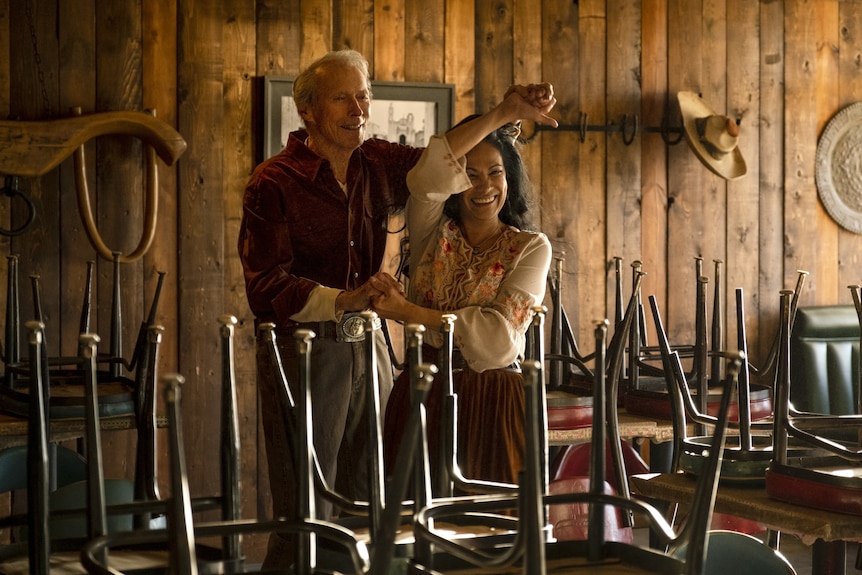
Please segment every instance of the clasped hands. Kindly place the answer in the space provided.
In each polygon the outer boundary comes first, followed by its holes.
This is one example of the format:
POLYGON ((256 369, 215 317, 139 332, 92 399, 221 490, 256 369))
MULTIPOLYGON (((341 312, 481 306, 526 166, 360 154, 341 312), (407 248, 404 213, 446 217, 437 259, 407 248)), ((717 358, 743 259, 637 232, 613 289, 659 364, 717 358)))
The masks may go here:
POLYGON ((356 289, 342 292, 336 299, 336 311, 356 311, 366 309, 371 309, 384 319, 391 319, 397 317, 399 312, 407 302, 404 293, 403 285, 391 275, 385 272, 377 272, 368 281, 356 289))

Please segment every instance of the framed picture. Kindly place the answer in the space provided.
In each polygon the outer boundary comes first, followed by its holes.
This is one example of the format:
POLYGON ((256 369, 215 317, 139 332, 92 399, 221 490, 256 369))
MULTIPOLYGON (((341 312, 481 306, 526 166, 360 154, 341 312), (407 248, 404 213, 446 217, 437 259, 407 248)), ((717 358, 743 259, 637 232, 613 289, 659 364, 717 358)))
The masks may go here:
MULTIPOLYGON (((446 130, 452 126, 454 107, 454 86, 450 84, 379 82, 373 81, 372 85, 373 97, 369 114, 370 118, 366 132, 367 137, 379 138, 424 148, 432 135, 446 130)), ((269 158, 283 148, 290 132, 297 130, 302 126, 293 98, 293 78, 277 76, 264 76, 263 159, 269 158)))

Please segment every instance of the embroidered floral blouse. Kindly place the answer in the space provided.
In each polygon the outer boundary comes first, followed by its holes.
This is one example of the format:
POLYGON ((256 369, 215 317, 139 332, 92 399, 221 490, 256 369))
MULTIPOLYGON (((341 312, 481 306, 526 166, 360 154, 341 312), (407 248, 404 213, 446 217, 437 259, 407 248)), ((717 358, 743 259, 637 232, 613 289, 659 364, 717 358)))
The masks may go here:
MULTIPOLYGON (((444 202, 451 195, 469 188, 471 184, 462 164, 454 158, 444 137, 435 136, 407 178, 410 195, 407 205, 407 219, 410 241, 410 256, 408 298, 418 305, 453 313, 457 316, 454 332, 455 343, 471 368, 477 372, 505 367, 523 356, 526 332, 532 319, 532 308, 543 301, 552 254, 550 243, 543 233, 522 231, 510 226, 484 251, 476 253, 464 238, 458 225, 442 213, 444 202)), ((438 332, 430 329, 426 334, 426 342, 437 347, 442 343, 438 332)))

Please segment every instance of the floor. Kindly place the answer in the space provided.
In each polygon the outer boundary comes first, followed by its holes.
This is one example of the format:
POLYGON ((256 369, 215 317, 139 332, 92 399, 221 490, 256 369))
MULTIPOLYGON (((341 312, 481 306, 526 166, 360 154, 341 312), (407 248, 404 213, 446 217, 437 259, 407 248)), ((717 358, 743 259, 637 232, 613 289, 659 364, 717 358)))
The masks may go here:
MULTIPOLYGON (((812 566, 811 547, 804 545, 798 538, 787 536, 781 540, 779 547, 781 551, 794 567, 799 575, 810 575, 812 571, 812 566)), ((855 564, 859 547, 859 543, 848 543, 846 555, 846 575, 862 575, 862 571, 856 569, 855 564)))

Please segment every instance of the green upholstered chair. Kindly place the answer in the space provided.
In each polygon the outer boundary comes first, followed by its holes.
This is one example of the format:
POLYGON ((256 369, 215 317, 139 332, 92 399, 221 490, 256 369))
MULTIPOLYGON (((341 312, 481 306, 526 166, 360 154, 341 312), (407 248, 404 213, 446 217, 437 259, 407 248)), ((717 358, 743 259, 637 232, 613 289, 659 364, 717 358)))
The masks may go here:
POLYGON ((859 383, 858 378, 858 363, 860 328, 854 305, 830 305, 825 306, 799 307, 792 328, 790 346, 791 369, 790 398, 794 408, 800 411, 840 415, 857 413, 859 383))

